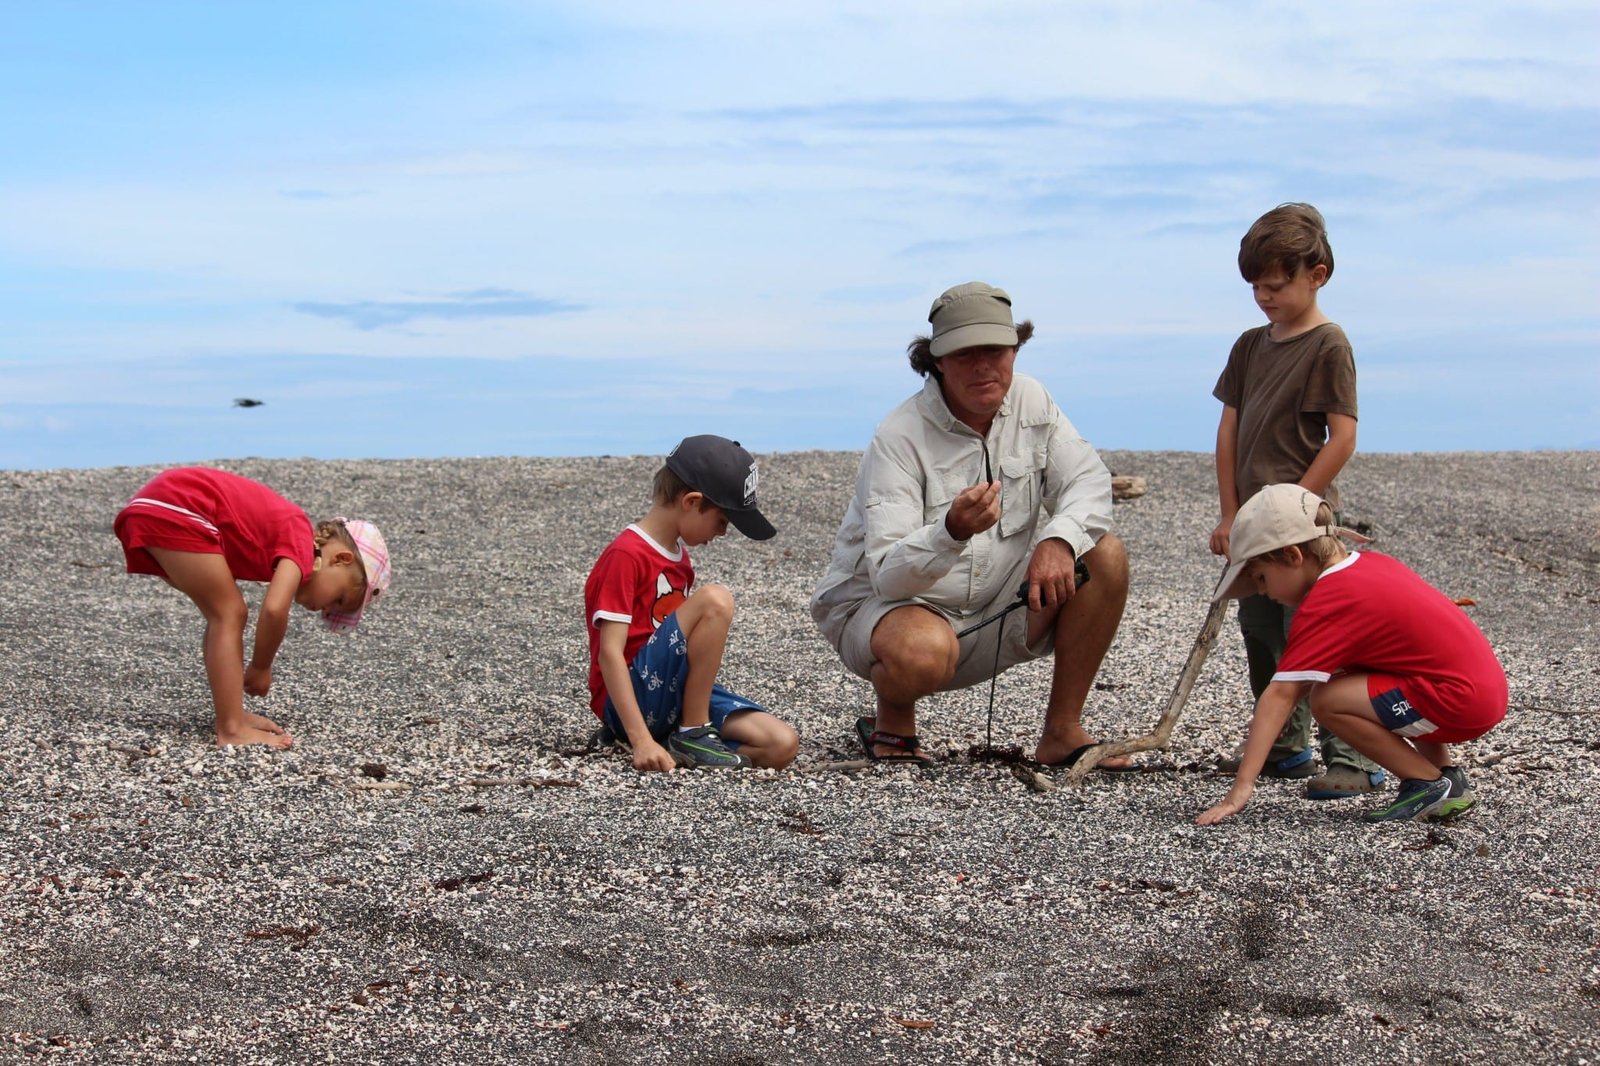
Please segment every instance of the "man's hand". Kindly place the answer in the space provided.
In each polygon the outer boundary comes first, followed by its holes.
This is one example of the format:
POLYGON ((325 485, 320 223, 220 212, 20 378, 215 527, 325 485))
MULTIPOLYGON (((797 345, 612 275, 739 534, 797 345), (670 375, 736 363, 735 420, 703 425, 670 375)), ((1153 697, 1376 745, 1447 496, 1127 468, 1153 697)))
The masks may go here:
POLYGON ((635 769, 641 772, 658 771, 662 772, 675 770, 676 764, 670 753, 652 738, 647 738, 633 746, 633 764, 635 769))
POLYGON ((1062 539, 1052 537, 1042 541, 1035 549, 1027 570, 1028 610, 1035 612, 1047 607, 1054 607, 1070 600, 1077 593, 1074 571, 1076 559, 1072 549, 1062 539))
POLYGON ((999 520, 1001 513, 1001 482, 993 481, 972 486, 964 490, 952 501, 945 517, 946 530, 955 540, 964 541, 994 526, 999 520))

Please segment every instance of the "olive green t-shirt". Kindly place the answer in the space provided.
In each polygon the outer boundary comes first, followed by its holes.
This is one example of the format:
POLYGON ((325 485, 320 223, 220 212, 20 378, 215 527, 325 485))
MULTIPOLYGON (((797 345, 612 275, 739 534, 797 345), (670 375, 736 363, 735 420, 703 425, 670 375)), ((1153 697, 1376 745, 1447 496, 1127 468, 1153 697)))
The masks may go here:
MULTIPOLYGON (((1269 337, 1270 323, 1247 331, 1238 338, 1212 393, 1219 401, 1238 410, 1237 464, 1235 474, 1241 504, 1267 484, 1299 481, 1327 440, 1327 415, 1331 413, 1357 417, 1356 377, 1352 350, 1346 335, 1336 323, 1325 323, 1282 342, 1269 337)), ((1340 508, 1337 489, 1331 484, 1324 497, 1336 511, 1340 508)))

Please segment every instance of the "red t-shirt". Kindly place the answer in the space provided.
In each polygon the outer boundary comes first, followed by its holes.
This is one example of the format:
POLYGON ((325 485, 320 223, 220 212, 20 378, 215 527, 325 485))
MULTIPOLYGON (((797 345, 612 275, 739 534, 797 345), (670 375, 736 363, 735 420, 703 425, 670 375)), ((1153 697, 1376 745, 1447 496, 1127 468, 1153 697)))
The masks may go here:
POLYGON ((1397 676, 1403 694, 1423 717, 1440 725, 1468 731, 1497 724, 1507 711, 1508 695, 1506 676, 1487 639, 1462 609, 1395 558, 1373 552, 1355 552, 1322 573, 1297 609, 1273 681, 1324 682, 1336 673, 1379 673, 1397 676))
POLYGON ((241 476, 215 469, 190 467, 166 470, 136 492, 117 516, 113 528, 124 546, 129 572, 161 574, 153 558, 139 548, 151 546, 222 554, 235 580, 269 581, 278 558, 288 558, 300 568, 303 584, 311 575, 315 548, 312 524, 304 511, 266 486, 241 476))
POLYGON ((694 581, 694 571, 687 549, 680 540, 671 550, 659 545, 636 524, 628 526, 600 555, 585 584, 585 606, 589 635, 591 708, 603 718, 606 690, 599 666, 600 623, 603 619, 628 625, 623 658, 630 663, 659 625, 684 602, 694 581))

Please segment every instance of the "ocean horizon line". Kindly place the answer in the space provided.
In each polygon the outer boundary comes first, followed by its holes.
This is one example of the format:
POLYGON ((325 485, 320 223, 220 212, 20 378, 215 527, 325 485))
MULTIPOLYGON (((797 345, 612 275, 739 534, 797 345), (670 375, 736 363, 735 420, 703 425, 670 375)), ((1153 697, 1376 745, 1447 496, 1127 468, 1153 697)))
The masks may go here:
MULTIPOLYGON (((135 461, 46 464, 13 464, 0 459, 0 471, 16 474, 119 469, 163 468, 249 463, 389 463, 526 460, 633 460, 666 455, 672 445, 658 451, 646 450, 579 452, 508 452, 363 455, 257 454, 216 455, 168 459, 140 459, 135 461)), ((1458 455, 1463 456, 1570 454, 1600 452, 1600 440, 1569 446, 1544 446, 1521 448, 1376 449, 1357 452, 1350 461, 1357 464, 1362 457, 1391 458, 1458 455)), ((820 446, 806 447, 783 446, 769 449, 751 448, 751 453, 759 457, 840 453, 860 454, 864 449, 820 446)), ((1211 450, 1195 448, 1095 446, 1099 454, 1212 455, 1211 450)))

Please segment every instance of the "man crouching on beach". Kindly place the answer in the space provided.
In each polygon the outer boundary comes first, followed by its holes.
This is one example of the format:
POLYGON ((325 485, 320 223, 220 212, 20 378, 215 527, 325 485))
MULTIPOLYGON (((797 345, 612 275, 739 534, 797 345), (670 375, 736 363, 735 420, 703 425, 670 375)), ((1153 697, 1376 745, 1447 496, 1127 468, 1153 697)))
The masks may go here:
MULTIPOLYGON (((830 565, 811 598, 812 616, 849 670, 873 683, 877 713, 855 724, 868 759, 927 763, 916 729, 916 701, 932 693, 976 685, 1021 662, 1056 654, 1052 685, 1035 759, 1046 765, 1071 766, 1095 744, 1080 722, 1087 693, 1119 625, 1127 595, 1128 569, 1124 546, 1111 532, 1111 474, 1037 381, 1013 372, 1019 348, 1034 332, 1030 321, 1015 326, 1007 293, 977 281, 948 289, 931 307, 932 336, 918 336, 907 349, 912 367, 927 382, 882 421, 860 463, 855 492, 836 537, 830 565), (1012 603, 1025 582, 1027 607, 992 625, 965 632, 1012 603), (1073 571, 1080 560, 1091 578, 1080 590, 1073 571)), ((1106 760, 1102 769, 1126 769, 1126 760, 1106 760)))

